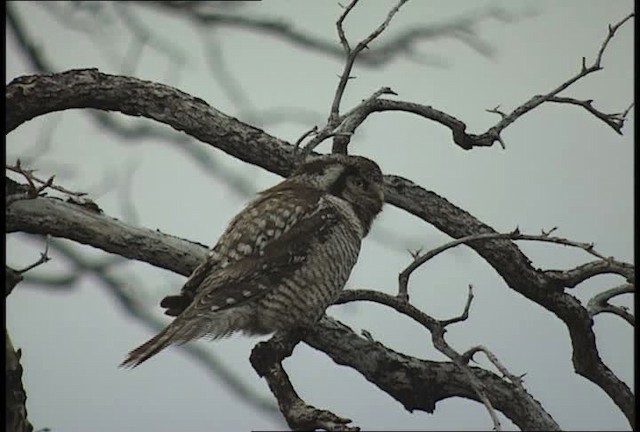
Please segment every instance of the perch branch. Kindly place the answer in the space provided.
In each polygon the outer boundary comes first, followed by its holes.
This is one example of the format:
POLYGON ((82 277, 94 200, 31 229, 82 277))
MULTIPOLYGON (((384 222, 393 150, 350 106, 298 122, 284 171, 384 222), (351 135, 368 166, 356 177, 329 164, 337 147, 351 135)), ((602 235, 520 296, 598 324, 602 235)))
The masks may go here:
POLYGON ((312 430, 321 429, 329 431, 360 431, 358 427, 348 425, 352 420, 340 417, 326 410, 318 409, 305 403, 299 396, 293 387, 286 372, 283 367, 282 361, 291 355, 296 345, 300 342, 303 335, 301 331, 292 331, 285 333, 277 333, 268 341, 258 343, 253 349, 250 356, 250 362, 260 377, 264 377, 277 400, 281 411, 290 427, 294 430, 312 430))

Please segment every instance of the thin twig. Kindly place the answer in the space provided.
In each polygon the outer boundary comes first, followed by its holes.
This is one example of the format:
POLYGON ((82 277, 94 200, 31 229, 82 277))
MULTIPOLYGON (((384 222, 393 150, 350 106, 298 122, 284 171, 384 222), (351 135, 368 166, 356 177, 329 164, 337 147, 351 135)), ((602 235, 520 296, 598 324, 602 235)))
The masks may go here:
POLYGON ((487 109, 485 110, 486 112, 498 114, 503 119, 508 116, 507 115, 507 114, 502 111, 499 110, 500 106, 501 105, 498 105, 492 109, 487 109))
POLYGON ((59 186, 53 184, 53 182, 55 175, 46 180, 42 180, 34 175, 35 170, 24 169, 21 165, 20 159, 18 159, 15 165, 6 165, 7 170, 18 173, 24 176, 36 197, 45 189, 50 188, 61 192, 65 194, 80 197, 88 194, 84 192, 74 192, 59 186), (43 186, 36 187, 34 182, 40 183, 43 186))
POLYGON ((345 7, 343 12, 340 16, 336 23, 337 30, 340 42, 347 56, 351 53, 351 49, 348 41, 346 37, 344 32, 343 25, 345 19, 350 12, 355 6, 359 0, 352 0, 350 4, 345 7))
POLYGON ((521 234, 517 228, 513 231, 508 233, 486 233, 473 235, 454 240, 413 258, 413 260, 399 275, 399 287, 398 296, 401 300, 408 301, 408 282, 411 275, 416 269, 439 254, 451 248, 474 241, 483 240, 496 240, 500 239, 538 241, 553 243, 579 248, 594 256, 604 261, 610 261, 612 258, 604 256, 596 251, 593 243, 582 243, 558 237, 553 237, 548 235, 552 230, 545 234, 543 230, 543 235, 533 235, 521 234))
POLYGON ((592 104, 593 100, 579 100, 572 98, 555 96, 547 99, 548 102, 564 103, 576 105, 580 106, 607 124, 619 134, 622 135, 622 128, 626 119, 626 116, 633 105, 633 102, 628 109, 621 113, 606 114, 594 108, 592 104))
MULTIPOLYGON (((338 138, 334 144, 333 152, 346 153, 346 148, 350 140, 350 137, 353 130, 344 130, 344 128, 339 128, 347 116, 340 116, 340 104, 349 79, 353 78, 351 72, 356 59, 361 51, 385 30, 393 17, 407 0, 401 0, 391 9, 383 23, 364 39, 357 44, 355 48, 351 49, 350 45, 345 35, 343 25, 345 19, 359 1, 353 0, 345 9, 337 21, 336 26, 341 44, 347 55, 344 68, 335 92, 328 119, 326 125, 317 133, 315 137, 306 144, 302 153, 303 159, 315 149, 318 145, 331 136, 337 136, 338 138)), ((389 87, 384 87, 379 90, 368 100, 360 104, 359 106, 366 104, 372 98, 376 98, 383 94, 396 94, 389 87)))
POLYGON ((442 320, 441 323, 444 326, 459 322, 464 321, 468 318, 471 305, 472 301, 474 297, 473 292, 473 287, 470 283, 468 286, 468 295, 466 304, 462 314, 460 316, 445 320, 442 320))
POLYGON ((40 257, 37 261, 30 265, 20 270, 16 270, 17 273, 21 275, 51 260, 48 254, 51 240, 51 235, 47 234, 45 238, 45 247, 44 251, 40 253, 40 257))
POLYGON ((522 391, 525 391, 522 385, 523 378, 526 374, 518 376, 514 375, 498 360, 497 356, 485 347, 481 345, 479 345, 469 349, 463 354, 463 358, 467 360, 471 360, 474 354, 478 352, 483 352, 494 366, 498 369, 503 376, 507 378, 522 391))
POLYGON ((304 162, 308 153, 304 152, 300 153, 300 147, 303 141, 309 136, 314 135, 318 136, 318 129, 317 124, 310 129, 298 138, 294 146, 293 153, 293 157, 296 164, 297 165, 304 162))
POLYGON ((546 94, 534 96, 530 99, 515 109, 509 114, 503 117, 500 122, 478 137, 480 139, 484 137, 493 137, 496 141, 500 136, 500 132, 520 117, 543 103, 548 101, 573 84, 586 76, 602 69, 602 57, 606 48, 618 29, 627 21, 633 17, 635 13, 631 13, 619 22, 613 26, 609 25, 609 30, 607 35, 600 47, 595 60, 590 66, 586 66, 586 60, 583 56, 580 70, 577 74, 571 77, 561 84, 546 94))
POLYGON ((342 46, 347 54, 347 58, 345 64, 344 69, 337 87, 331 107, 328 123, 333 125, 339 117, 340 104, 356 58, 361 51, 365 48, 387 28, 392 18, 408 0, 401 0, 391 9, 383 23, 364 39, 358 43, 352 51, 349 47, 349 44, 344 34, 343 25, 343 21, 356 4, 358 0, 353 0, 351 4, 346 8, 337 23, 338 31, 342 46))

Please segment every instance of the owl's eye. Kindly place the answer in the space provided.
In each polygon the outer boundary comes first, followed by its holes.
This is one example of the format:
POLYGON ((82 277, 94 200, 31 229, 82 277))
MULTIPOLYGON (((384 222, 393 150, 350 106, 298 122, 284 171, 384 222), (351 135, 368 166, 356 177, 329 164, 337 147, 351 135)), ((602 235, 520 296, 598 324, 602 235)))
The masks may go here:
POLYGON ((362 178, 358 177, 354 177, 352 180, 352 183, 357 187, 361 189, 365 189, 366 185, 366 183, 362 178))

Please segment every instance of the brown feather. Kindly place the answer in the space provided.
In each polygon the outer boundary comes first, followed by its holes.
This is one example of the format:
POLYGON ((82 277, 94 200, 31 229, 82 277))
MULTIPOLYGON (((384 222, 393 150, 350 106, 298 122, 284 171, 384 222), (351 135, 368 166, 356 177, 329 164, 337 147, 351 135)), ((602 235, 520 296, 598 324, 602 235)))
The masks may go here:
POLYGON ((173 343, 172 338, 177 331, 175 326, 170 325, 148 341, 131 351, 128 356, 120 365, 120 367, 129 368, 134 368, 173 343))

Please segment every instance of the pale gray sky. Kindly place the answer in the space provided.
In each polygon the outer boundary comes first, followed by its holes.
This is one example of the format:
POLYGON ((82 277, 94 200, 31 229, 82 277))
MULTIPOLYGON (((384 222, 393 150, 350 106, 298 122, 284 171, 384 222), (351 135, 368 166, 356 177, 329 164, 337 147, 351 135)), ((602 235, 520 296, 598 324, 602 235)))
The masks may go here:
MULTIPOLYGON (((418 117, 397 113, 375 114, 356 133, 349 151, 375 159, 386 173, 400 174, 435 192, 501 232, 516 228, 534 234, 558 225, 557 235, 594 244, 602 254, 633 263, 633 112, 620 135, 578 107, 547 104, 521 118, 502 134, 507 145, 464 151, 452 144, 449 130, 418 117)), ((283 424, 252 409, 177 349, 169 349, 133 372, 116 368, 129 350, 152 336, 143 326, 127 317, 99 283, 86 277, 72 290, 61 293, 19 285, 7 300, 7 326, 16 348, 22 348, 29 415, 36 428, 49 427, 55 432, 255 430, 281 428, 283 424)), ((404 56, 380 69, 356 67, 342 105, 345 111, 384 85, 393 88, 399 99, 430 105, 466 121, 469 131, 479 133, 496 123, 497 116, 484 111, 499 104, 507 112, 535 94, 546 93, 577 72, 583 55, 592 62, 608 27, 633 11, 632 1, 413 1, 403 7, 379 42, 414 24, 432 24, 491 5, 500 5, 519 17, 516 22, 482 21, 476 34, 492 48, 492 56, 483 56, 457 39, 441 38, 416 44, 415 60, 404 56)), ((489 347, 514 374, 526 373, 525 386, 564 429, 628 430, 628 422, 600 389, 573 373, 569 338, 565 326, 545 310, 512 291, 484 261, 469 249, 462 247, 443 254, 420 269, 412 278, 411 293, 414 304, 437 318, 448 318, 461 312, 470 282, 476 289, 470 319, 449 329, 448 340, 460 352, 478 343, 489 347)), ((97 127, 86 112, 71 111, 35 118, 7 136, 7 162, 30 155, 40 134, 57 121, 48 151, 33 163, 44 178, 55 173, 59 183, 70 189, 99 193, 103 177, 126 181, 125 172, 136 166, 130 189, 140 225, 211 245, 246 200, 197 166, 183 151, 158 139, 127 142, 97 127)), ((343 62, 263 35, 225 28, 210 34, 210 44, 217 43, 214 76, 204 58, 202 31, 190 23, 145 7, 131 6, 131 11, 161 38, 162 47, 181 50, 185 60, 179 73, 168 72, 168 58, 154 49, 143 50, 133 76, 171 85, 203 99, 221 111, 251 122, 216 78, 224 70, 231 74, 255 109, 285 108, 313 113, 306 123, 295 121, 260 126, 273 135, 292 142, 312 126, 325 121, 343 62)), ((285 365, 299 394, 309 403, 350 418, 363 429, 488 430, 493 426, 482 404, 452 398, 438 404, 434 414, 406 412, 401 405, 352 370, 336 365, 322 353, 300 345, 285 365)), ((42 4, 22 2, 13 5, 37 44, 58 71, 95 66, 106 73, 124 73, 121 66, 132 37, 113 16, 93 22, 99 43, 54 19, 42 4)), ((398 273, 411 261, 404 249, 432 248, 449 238, 424 222, 387 205, 367 241, 348 285, 395 293, 398 273), (402 248, 386 247, 383 240, 390 234, 402 239, 402 248)), ((615 37, 604 56, 604 69, 571 87, 564 95, 594 101, 594 106, 606 112, 624 111, 633 100, 633 22, 629 22, 615 37)), ((423 358, 445 360, 433 347, 423 329, 383 307, 369 304, 333 307, 327 312, 357 330, 366 329, 378 340, 398 351, 423 358)), ((334 2, 270 0, 245 6, 244 13, 278 17, 303 31, 338 43, 334 24, 342 9, 334 2)), ((618 317, 600 315, 594 320, 599 349, 607 365, 633 388, 633 329, 618 317)), ((167 293, 178 291, 184 278, 136 261, 118 269, 117 276, 129 279, 131 290, 139 290, 159 315, 158 301, 167 293)), ((264 381, 256 376, 247 359, 256 339, 237 337, 215 342, 199 341, 259 394, 272 398, 264 381)), ((536 267, 564 269, 592 260, 585 252, 551 244, 518 243, 536 267)), ((360 4, 346 22, 347 37, 354 43, 382 21, 393 2, 371 1, 360 4)), ((206 145, 203 151, 259 189, 273 185, 279 178, 258 168, 245 165, 206 145)), ((8 265, 22 268, 39 257, 40 245, 25 236, 11 235, 7 241, 8 265)), ((31 71, 7 30, 7 81, 31 71)), ((572 292, 585 302, 595 293, 621 283, 615 277, 598 277, 572 292)), ((94 198, 108 215, 124 218, 119 192, 115 189, 94 198)), ((63 273, 64 259, 55 256, 53 261, 33 271, 38 275, 63 273)), ((633 308, 631 295, 614 302, 633 308)), ((103 252, 82 248, 89 257, 105 256, 103 252)), ((113 114, 119 121, 150 123, 113 114)), ((506 430, 516 428, 503 417, 506 430)), ((326 143, 318 151, 330 151, 326 143)))

